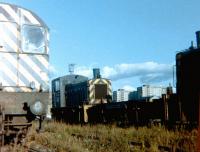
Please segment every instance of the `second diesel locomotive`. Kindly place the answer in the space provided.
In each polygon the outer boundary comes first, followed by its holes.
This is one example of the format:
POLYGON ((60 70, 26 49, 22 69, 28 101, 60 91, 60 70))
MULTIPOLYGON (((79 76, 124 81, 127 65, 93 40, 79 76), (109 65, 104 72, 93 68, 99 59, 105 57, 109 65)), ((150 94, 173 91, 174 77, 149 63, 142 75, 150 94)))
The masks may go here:
POLYGON ((53 80, 52 83, 52 102, 53 108, 57 108, 61 107, 70 106, 89 105, 92 105, 101 103, 105 103, 109 102, 109 99, 111 99, 112 95, 111 81, 109 79, 101 78, 100 74, 99 69, 95 69, 93 70, 94 76, 94 78, 90 80, 87 77, 79 75, 75 75, 73 74, 58 78, 53 80))
POLYGON ((75 119, 79 122, 82 121, 82 122, 86 122, 88 121, 87 110, 91 107, 95 105, 111 102, 112 98, 112 93, 111 82, 109 79, 101 78, 101 77, 99 69, 93 69, 94 78, 90 80, 87 77, 79 75, 75 75, 73 74, 58 78, 53 80, 52 83, 52 111, 53 117, 57 118, 55 119, 63 118, 68 120, 75 119))

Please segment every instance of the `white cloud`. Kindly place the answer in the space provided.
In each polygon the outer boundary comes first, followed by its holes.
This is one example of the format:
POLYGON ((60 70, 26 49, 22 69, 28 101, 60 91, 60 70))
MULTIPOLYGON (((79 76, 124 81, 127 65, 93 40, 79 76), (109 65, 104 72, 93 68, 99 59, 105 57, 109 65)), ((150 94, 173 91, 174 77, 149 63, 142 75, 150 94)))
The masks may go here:
POLYGON ((103 68, 103 77, 107 77, 105 78, 112 76, 113 75, 117 75, 117 73, 116 69, 106 66, 103 68))
POLYGON ((92 68, 84 66, 76 66, 74 70, 74 73, 77 74, 82 75, 88 77, 90 77, 91 79, 92 75, 92 68))
POLYGON ((137 89, 129 85, 126 85, 121 88, 128 91, 135 91, 137 89))
POLYGON ((54 66, 50 64, 49 65, 49 72, 50 78, 51 78, 57 75, 58 73, 58 72, 54 66))
MULTIPOLYGON (((139 79, 140 80, 142 84, 147 83, 153 83, 165 81, 172 79, 173 68, 173 64, 162 64, 155 62, 146 62, 142 63, 136 63, 128 64, 124 63, 122 64, 118 64, 112 67, 108 66, 103 67, 101 71, 103 71, 101 73, 102 77, 111 79, 112 81, 116 81, 121 79, 132 78, 134 77, 139 79)), ((92 72, 93 66, 88 67, 84 66, 76 66, 75 69, 75 73, 78 74, 86 76, 92 78, 92 72)))
POLYGON ((107 77, 114 81, 114 80, 118 80, 126 78, 137 77, 139 78, 142 83, 155 82, 159 82, 171 79, 172 77, 172 64, 161 64, 154 62, 146 62, 142 63, 124 64, 120 64, 113 66, 115 67, 109 67, 107 66, 103 68, 103 73, 101 74, 105 77, 107 77))

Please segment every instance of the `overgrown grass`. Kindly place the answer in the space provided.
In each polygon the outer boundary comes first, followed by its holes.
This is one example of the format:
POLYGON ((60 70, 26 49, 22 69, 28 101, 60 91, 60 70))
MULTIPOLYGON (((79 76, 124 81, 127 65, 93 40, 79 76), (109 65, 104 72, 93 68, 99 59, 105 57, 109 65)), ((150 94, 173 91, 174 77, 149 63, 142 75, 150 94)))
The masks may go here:
MULTIPOLYGON (((44 132, 39 134, 35 131, 36 125, 35 123, 29 132, 24 144, 29 147, 38 144, 43 146, 56 152, 110 152, 116 151, 114 152, 145 151, 155 152, 159 151, 158 148, 159 145, 163 146, 167 146, 181 149, 186 151, 191 152, 195 151, 197 136, 197 129, 190 132, 184 131, 169 131, 162 127, 151 127, 153 128, 142 127, 137 129, 133 127, 125 128, 120 128, 113 125, 83 125, 85 126, 77 125, 68 125, 63 123, 53 122, 44 122, 44 132), (137 142, 142 143, 142 146, 135 146, 130 143, 137 142)), ((21 147, 17 147, 18 151, 23 151, 21 147)))

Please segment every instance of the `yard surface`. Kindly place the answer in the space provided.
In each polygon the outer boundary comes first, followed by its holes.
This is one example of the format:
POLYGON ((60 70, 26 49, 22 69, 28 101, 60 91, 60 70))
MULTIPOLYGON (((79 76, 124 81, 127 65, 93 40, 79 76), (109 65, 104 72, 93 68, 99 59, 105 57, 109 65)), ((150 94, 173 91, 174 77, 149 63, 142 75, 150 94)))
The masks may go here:
POLYGON ((44 132, 38 134, 35 130, 38 124, 34 124, 30 130, 27 137, 24 141, 22 145, 15 146, 15 151, 26 151, 24 147, 33 147, 39 145, 47 151, 58 152, 114 152, 125 152, 134 151, 142 152, 140 151, 149 152, 158 152, 162 150, 166 150, 175 151, 176 149, 188 152, 194 152, 196 147, 197 134, 197 130, 189 131, 169 131, 162 127, 153 127, 149 128, 145 127, 141 127, 137 129, 133 127, 123 128, 118 127, 115 125, 68 125, 63 123, 53 122, 44 122, 44 132))

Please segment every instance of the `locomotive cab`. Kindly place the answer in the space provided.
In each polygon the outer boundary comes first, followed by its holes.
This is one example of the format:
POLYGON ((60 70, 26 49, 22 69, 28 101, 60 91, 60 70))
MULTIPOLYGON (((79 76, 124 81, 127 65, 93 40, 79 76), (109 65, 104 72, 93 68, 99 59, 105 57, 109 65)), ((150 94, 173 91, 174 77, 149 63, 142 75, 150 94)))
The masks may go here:
POLYGON ((24 114, 23 107, 23 103, 27 103, 29 107, 30 105, 39 100, 46 105, 49 101, 49 79, 48 74, 49 54, 48 42, 49 44, 49 30, 45 23, 34 13, 26 9, 22 8, 18 6, 5 3, 0 3, 0 31, 1 35, 0 40, 0 66, 1 64, 0 73, 0 83, 1 87, 0 94, 0 105, 5 106, 5 112, 9 114, 20 113, 24 114))
POLYGON ((47 111, 47 106, 49 103, 49 78, 48 74, 49 58, 49 50, 48 46, 49 40, 49 30, 47 26, 36 14, 31 11, 15 5, 4 3, 0 3, 0 34, 1 32, 0 41, 0 109, 0 124, 5 127, 0 128, 2 130, 6 130, 5 134, 2 134, 2 136, 11 134, 9 133, 15 131, 22 129, 27 129, 27 127, 31 125, 29 121, 38 115, 46 115, 47 111), (4 123, 8 122, 9 124, 4 123))

